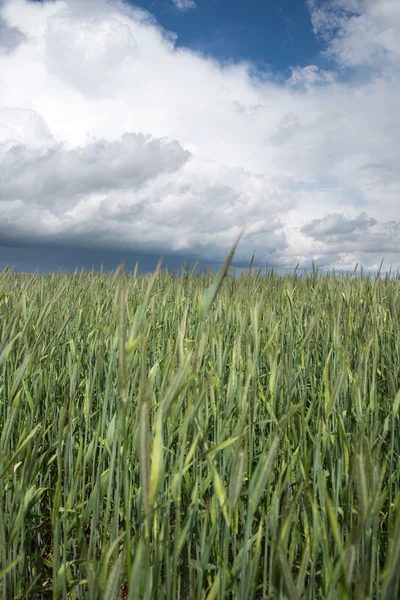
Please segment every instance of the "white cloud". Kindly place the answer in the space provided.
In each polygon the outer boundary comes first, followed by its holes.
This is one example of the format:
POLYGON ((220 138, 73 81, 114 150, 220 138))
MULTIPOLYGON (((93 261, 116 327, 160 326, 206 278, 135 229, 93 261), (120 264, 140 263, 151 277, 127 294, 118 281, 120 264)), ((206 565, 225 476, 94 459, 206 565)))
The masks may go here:
POLYGON ((327 71, 319 69, 316 65, 309 65, 303 68, 299 67, 292 68, 292 74, 288 81, 289 85, 308 88, 320 84, 322 85, 335 83, 336 75, 333 71, 327 71))
POLYGON ((196 4, 194 0, 172 0, 177 9, 182 11, 186 11, 190 9, 196 8, 196 4))
POLYGON ((398 0, 321 0, 307 0, 310 6, 314 31, 328 42, 327 52, 344 66, 356 66, 365 65, 376 69, 384 67, 390 67, 399 70, 400 66, 400 4, 398 0))
POLYGON ((246 63, 224 66, 189 50, 175 49, 175 35, 164 31, 149 14, 121 2, 64 0, 41 3, 11 0, 0 5, 1 22, 18 35, 0 58, 0 242, 61 240, 70 245, 122 246, 158 252, 181 251, 207 259, 222 260, 243 226, 247 227, 237 258, 247 260, 256 248, 256 259, 286 265, 309 264, 314 257, 327 267, 350 268, 358 261, 369 267, 380 263, 384 253, 388 263, 400 268, 399 229, 400 158, 398 106, 400 98, 400 76, 396 42, 391 45, 384 24, 389 23, 396 32, 400 21, 397 4, 382 0, 379 11, 367 0, 344 4, 341 0, 309 3, 315 31, 325 38, 328 52, 341 66, 356 69, 351 78, 343 79, 333 66, 325 71, 316 66, 293 67, 291 77, 284 83, 254 76, 246 63), (371 31, 385 51, 370 52, 371 31), (361 79, 357 72, 358 65, 363 68, 361 79))

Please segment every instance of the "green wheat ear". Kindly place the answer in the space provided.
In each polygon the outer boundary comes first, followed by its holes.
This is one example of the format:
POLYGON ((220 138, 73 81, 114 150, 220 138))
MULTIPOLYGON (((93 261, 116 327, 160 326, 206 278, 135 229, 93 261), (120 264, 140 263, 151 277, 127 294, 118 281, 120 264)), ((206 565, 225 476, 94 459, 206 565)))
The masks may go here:
POLYGON ((239 242, 243 234, 243 229, 231 250, 223 265, 218 273, 214 282, 207 290, 203 296, 200 302, 200 320, 204 321, 206 318, 214 301, 215 300, 222 285, 222 283, 228 271, 231 262, 234 255, 239 242))

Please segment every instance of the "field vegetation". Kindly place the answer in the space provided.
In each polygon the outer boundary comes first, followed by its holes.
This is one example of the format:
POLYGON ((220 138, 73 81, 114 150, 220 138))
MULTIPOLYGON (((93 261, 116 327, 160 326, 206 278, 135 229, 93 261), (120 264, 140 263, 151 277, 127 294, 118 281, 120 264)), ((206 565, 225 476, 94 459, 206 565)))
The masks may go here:
POLYGON ((17 274, 7 269, 0 272, 0 597, 9 600, 41 598, 68 599, 258 599, 395 600, 400 592, 400 277, 309 273, 280 276, 272 269, 265 273, 252 269, 235 278, 228 269, 233 251, 218 276, 183 269, 179 276, 158 268, 152 275, 126 274, 122 267, 112 274, 96 273, 17 274))

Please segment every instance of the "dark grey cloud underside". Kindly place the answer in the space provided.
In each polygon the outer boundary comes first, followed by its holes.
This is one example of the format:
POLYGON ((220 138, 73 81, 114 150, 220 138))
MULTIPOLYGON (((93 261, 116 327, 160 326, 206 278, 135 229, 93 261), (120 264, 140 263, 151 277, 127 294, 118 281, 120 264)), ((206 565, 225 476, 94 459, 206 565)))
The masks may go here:
MULTIPOLYGON (((11 242, 4 245, 0 243, 0 270, 8 267, 17 272, 35 271, 45 273, 61 270, 65 272, 71 272, 82 269, 86 271, 94 270, 98 271, 102 268, 106 273, 115 270, 120 263, 124 261, 128 272, 133 271, 138 261, 140 273, 146 273, 154 271, 160 258, 162 257, 162 268, 178 273, 183 265, 189 262, 190 271, 197 262, 196 272, 211 270, 215 274, 223 263, 206 260, 200 260, 193 254, 185 253, 165 254, 160 250, 160 252, 144 252, 132 250, 107 249, 88 247, 72 248, 68 246, 31 243, 21 240, 16 242, 11 242)), ((249 265, 251 258, 247 261, 232 261, 233 268, 246 269, 249 265)), ((285 272, 285 268, 280 271, 285 272)))
MULTIPOLYGON (((162 254, 135 252, 129 252, 109 250, 105 252, 99 249, 78 249, 16 245, 16 246, 0 245, 0 271, 7 267, 16 272, 26 272, 49 273, 60 271, 70 273, 79 270, 99 272, 101 268, 108 273, 116 270, 119 264, 124 260, 127 273, 134 271, 136 263, 139 263, 139 272, 142 274, 153 273, 162 254)), ((197 262, 196 273, 211 271, 217 273, 222 264, 198 260, 194 256, 183 254, 172 256, 163 256, 162 268, 178 274, 183 266, 189 263, 189 270, 192 270, 197 262)), ((273 268, 280 276, 294 271, 292 266, 284 268, 272 263, 261 267, 262 274, 273 268)), ((243 269, 248 269, 250 260, 246 263, 233 261, 232 265, 235 275, 239 276, 243 269)), ((313 267, 312 262, 308 262, 298 269, 298 274, 311 274, 313 267)), ((322 264, 318 264, 318 275, 322 276, 331 269, 322 264)), ((384 277, 391 265, 386 265, 382 270, 380 277, 384 277)), ((376 273, 367 269, 363 273, 374 277, 376 273)), ((360 270, 357 270, 356 276, 360 276, 360 270)), ((253 268, 257 272, 259 266, 253 268)), ((341 270, 336 270, 339 274, 341 270)))
MULTIPOLYGON (((99 271, 102 267, 105 272, 114 271, 123 260, 125 262, 127 272, 133 271, 138 261, 141 274, 154 271, 161 254, 150 254, 138 252, 128 252, 107 250, 106 252, 95 249, 87 249, 53 248, 34 246, 0 246, 0 270, 8 267, 17 272, 34 272, 47 273, 61 270, 65 272, 72 272, 77 269, 87 271, 99 271)), ((192 257, 183 255, 175 256, 163 256, 162 267, 174 272, 178 272, 181 266, 189 260, 192 269, 196 261, 192 257)), ((203 270, 209 267, 214 271, 218 269, 218 265, 212 265, 199 260, 197 270, 203 270)))

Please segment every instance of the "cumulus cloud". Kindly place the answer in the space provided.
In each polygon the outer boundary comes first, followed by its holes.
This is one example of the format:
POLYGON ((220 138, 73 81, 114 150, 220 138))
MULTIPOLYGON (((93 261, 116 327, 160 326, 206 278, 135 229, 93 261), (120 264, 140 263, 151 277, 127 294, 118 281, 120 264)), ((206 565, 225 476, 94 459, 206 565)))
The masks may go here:
POLYGON ((266 261, 290 267, 316 259, 323 267, 352 268, 357 261, 372 269, 385 255, 388 261, 400 267, 399 228, 400 159, 398 106, 400 95, 397 42, 391 43, 386 26, 389 22, 396 34, 400 21, 396 3, 382 0, 377 8, 368 0, 309 2, 315 32, 324 38, 332 66, 325 70, 314 64, 301 68, 294 64, 290 77, 284 82, 260 75, 247 63, 223 65, 198 53, 175 47, 176 35, 161 28, 150 14, 123 2, 100 0, 58 0, 34 4, 26 0, 9 0, 0 4, 0 19, 18 38, 0 58, 0 243, 63 243, 71 247, 124 248, 166 253, 179 251, 205 260, 223 260, 242 227, 247 227, 236 258, 247 261, 255 248, 258 265, 266 261), (372 35, 382 50, 372 52, 369 45, 372 35), (353 75, 342 76, 349 66, 353 75))
MULTIPOLYGON (((341 214, 330 214, 321 219, 316 219, 302 227, 302 232, 320 243, 328 243, 330 250, 330 260, 341 257, 344 268, 352 268, 349 259, 357 256, 361 261, 364 256, 382 256, 389 260, 389 267, 391 262, 396 262, 396 258, 400 251, 400 221, 392 221, 380 224, 375 218, 367 218, 367 213, 363 212, 353 218, 349 218, 341 214)), ((377 269, 378 263, 369 261, 370 268, 377 269)))
POLYGON ((3 173, 0 183, 0 202, 18 200, 50 206, 59 212, 65 210, 66 204, 70 207, 81 198, 90 193, 106 192, 116 189, 133 191, 143 186, 146 181, 153 179, 166 172, 172 173, 178 170, 190 155, 176 141, 154 140, 149 136, 130 133, 123 136, 121 140, 112 142, 99 140, 87 144, 83 147, 71 148, 62 143, 53 144, 41 151, 29 145, 4 143, 0 145, 0 157, 3 173))
MULTIPOLYGON (((82 147, 72 147, 49 138, 41 118, 26 110, 25 119, 30 133, 36 124, 37 137, 34 144, 24 144, 20 129, 11 139, 0 141, 0 165, 3 175, 0 179, 0 240, 9 242, 16 238, 32 241, 73 243, 88 247, 133 247, 141 250, 196 251, 209 260, 215 260, 223 249, 228 252, 232 232, 240 233, 239 222, 247 224, 247 238, 238 255, 244 257, 255 248, 261 253, 282 251, 286 246, 286 239, 277 215, 293 206, 293 201, 289 194, 284 195, 262 175, 252 175, 241 169, 230 169, 211 161, 197 157, 181 147, 178 142, 152 138, 141 134, 126 134, 118 141, 93 141, 82 147)), ((7 116, 17 118, 11 111, 4 111, 7 116)))
POLYGON ((347 218, 342 214, 330 214, 321 219, 317 219, 313 220, 302 228, 302 231, 308 235, 317 239, 324 240, 328 236, 336 237, 345 235, 356 232, 363 232, 377 223, 377 220, 372 218, 368 218, 366 213, 362 212, 356 218, 347 218))
POLYGON ((314 32, 325 40, 328 44, 327 53, 345 66, 355 66, 364 65, 376 69, 386 66, 390 66, 398 70, 400 66, 400 3, 396 0, 308 0, 311 11, 314 32))

